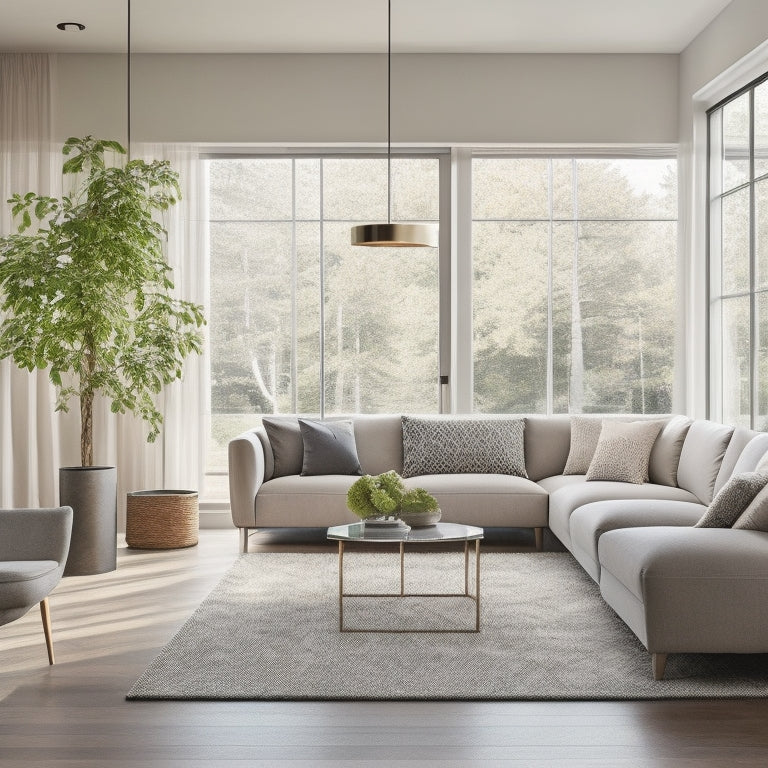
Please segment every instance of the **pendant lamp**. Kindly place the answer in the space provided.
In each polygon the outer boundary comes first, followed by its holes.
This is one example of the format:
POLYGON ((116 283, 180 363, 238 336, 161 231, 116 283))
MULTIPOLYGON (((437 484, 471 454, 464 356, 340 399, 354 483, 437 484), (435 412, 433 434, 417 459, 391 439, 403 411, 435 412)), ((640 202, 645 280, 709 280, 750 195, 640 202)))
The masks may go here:
POLYGON ((351 228, 351 245, 357 245, 379 247, 438 247, 437 226, 427 224, 392 223, 391 218, 391 0, 388 0, 388 38, 387 61, 387 223, 358 225, 351 228))

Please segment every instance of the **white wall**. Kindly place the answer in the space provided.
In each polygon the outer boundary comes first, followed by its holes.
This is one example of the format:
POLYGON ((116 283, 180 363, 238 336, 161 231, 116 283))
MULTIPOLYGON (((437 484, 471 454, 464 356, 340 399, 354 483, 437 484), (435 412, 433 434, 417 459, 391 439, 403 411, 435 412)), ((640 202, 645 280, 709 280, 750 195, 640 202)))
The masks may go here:
POLYGON ((734 0, 680 55, 680 90, 679 123, 680 167, 679 172, 682 269, 681 276, 681 313, 685 318, 685 341, 678 350, 678 368, 685 371, 683 390, 676 393, 678 402, 691 416, 702 417, 707 415, 705 383, 707 375, 706 364, 707 287, 706 282, 706 109, 768 70, 768 2, 764 0, 734 0))
MULTIPOLYGON (((393 56, 392 91, 392 142, 429 144, 562 143, 675 143, 678 133, 677 55, 466 55, 402 54, 393 56)), ((381 55, 141 55, 132 56, 132 123, 134 140, 293 144, 372 143, 386 141, 386 58, 381 55)), ((60 55, 58 131, 61 135, 125 135, 125 56, 60 55)))

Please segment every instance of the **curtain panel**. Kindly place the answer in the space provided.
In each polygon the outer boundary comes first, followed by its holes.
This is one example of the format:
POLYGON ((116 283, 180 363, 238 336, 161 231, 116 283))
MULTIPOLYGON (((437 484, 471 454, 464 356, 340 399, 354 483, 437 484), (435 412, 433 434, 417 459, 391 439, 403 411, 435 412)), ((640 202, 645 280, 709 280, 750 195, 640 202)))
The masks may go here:
MULTIPOLYGON (((202 488, 206 437, 208 433, 207 360, 205 355, 187 359, 182 380, 168 387, 158 396, 158 407, 165 419, 161 434, 154 444, 147 443, 145 423, 130 414, 112 415, 108 403, 97 400, 94 412, 94 462, 118 467, 118 527, 123 531, 126 492, 145 489, 178 488, 196 490, 202 488)), ((0 507, 34 507, 58 504, 58 467, 79 464, 79 409, 76 402, 70 403, 70 413, 54 413, 55 393, 45 371, 25 372, 6 360, 0 361, 0 507)), ((39 54, 0 54, 0 235, 16 231, 6 201, 14 193, 31 191, 61 195, 61 140, 53 140, 52 104, 56 57, 39 54)), ((178 296, 207 305, 208 270, 205 201, 199 190, 203 182, 197 150, 189 146, 144 144, 131 146, 131 156, 167 160, 180 175, 183 199, 167 212, 163 224, 168 232, 167 254, 178 296)))

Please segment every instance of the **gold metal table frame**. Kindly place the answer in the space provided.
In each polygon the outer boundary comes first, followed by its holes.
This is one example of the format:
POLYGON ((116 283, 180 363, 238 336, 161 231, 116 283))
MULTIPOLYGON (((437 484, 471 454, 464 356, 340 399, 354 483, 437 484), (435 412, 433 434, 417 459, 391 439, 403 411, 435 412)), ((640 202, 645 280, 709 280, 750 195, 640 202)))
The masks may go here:
MULTIPOLYGON (((480 543, 482 536, 482 531, 479 536, 450 538, 446 539, 393 539, 379 540, 359 538, 338 538, 339 561, 338 565, 339 575, 339 631, 353 633, 388 633, 392 634, 411 633, 478 633, 480 629, 480 590, 481 570, 480 543), (436 598, 451 597, 464 597, 474 601, 475 605, 474 627, 445 629, 348 628, 344 623, 344 599, 349 597, 366 598, 397 598, 420 597, 436 598), (415 544, 440 541, 464 542, 464 592, 429 593, 407 592, 405 588, 405 545, 408 543, 415 544), (400 591, 388 593, 353 593, 344 591, 344 554, 348 541, 364 541, 368 543, 398 543, 400 559, 400 591), (469 576, 470 566, 470 544, 474 540, 475 591, 471 593, 469 576)), ((329 538, 337 538, 330 533, 334 529, 329 530, 329 538)))

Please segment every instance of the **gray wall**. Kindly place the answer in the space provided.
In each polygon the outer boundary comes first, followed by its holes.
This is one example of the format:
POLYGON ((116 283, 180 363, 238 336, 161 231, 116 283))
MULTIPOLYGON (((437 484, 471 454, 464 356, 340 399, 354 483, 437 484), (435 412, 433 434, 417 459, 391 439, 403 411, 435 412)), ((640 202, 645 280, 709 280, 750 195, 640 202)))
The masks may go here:
MULTIPOLYGON (((434 145, 516 143, 674 143, 678 136, 678 56, 670 55, 402 54, 393 56, 392 142, 434 145)), ((137 141, 254 142, 285 144, 372 143, 386 141, 386 58, 381 55, 173 55, 136 54, 132 58, 132 138, 137 141)), ((125 56, 59 54, 58 132, 62 136, 92 134, 125 137, 125 56)))

